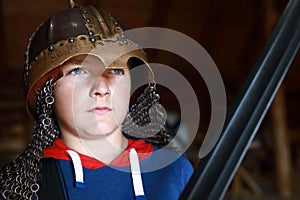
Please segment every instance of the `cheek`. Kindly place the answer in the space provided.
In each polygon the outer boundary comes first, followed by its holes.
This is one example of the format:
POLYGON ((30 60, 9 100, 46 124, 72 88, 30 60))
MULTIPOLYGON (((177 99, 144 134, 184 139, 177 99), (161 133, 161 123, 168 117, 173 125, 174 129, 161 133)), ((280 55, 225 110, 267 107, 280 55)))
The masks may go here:
POLYGON ((58 115, 62 115, 65 113, 70 113, 72 110, 72 106, 74 102, 74 97, 73 95, 74 87, 67 84, 57 83, 54 93, 55 102, 54 105, 54 110, 57 116, 58 115))
POLYGON ((126 105, 128 105, 130 97, 131 85, 130 79, 128 78, 127 78, 120 81, 115 88, 113 96, 114 96, 119 99, 120 102, 126 105))
POLYGON ((118 112, 121 117, 122 117, 127 113, 129 105, 130 97, 130 93, 131 87, 130 80, 126 79, 124 80, 123 80, 118 83, 113 91, 112 96, 113 106, 118 109, 118 112))

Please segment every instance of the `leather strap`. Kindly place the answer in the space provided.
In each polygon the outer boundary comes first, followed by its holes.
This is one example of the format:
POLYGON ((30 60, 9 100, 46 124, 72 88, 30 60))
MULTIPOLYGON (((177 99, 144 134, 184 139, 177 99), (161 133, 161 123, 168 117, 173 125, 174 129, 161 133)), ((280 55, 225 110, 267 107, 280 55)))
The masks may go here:
POLYGON ((59 174, 58 169, 56 162, 56 160, 52 158, 44 158, 41 160, 42 166, 41 172, 42 174, 42 180, 39 182, 40 188, 38 195, 41 200, 65 200, 64 194, 59 174))

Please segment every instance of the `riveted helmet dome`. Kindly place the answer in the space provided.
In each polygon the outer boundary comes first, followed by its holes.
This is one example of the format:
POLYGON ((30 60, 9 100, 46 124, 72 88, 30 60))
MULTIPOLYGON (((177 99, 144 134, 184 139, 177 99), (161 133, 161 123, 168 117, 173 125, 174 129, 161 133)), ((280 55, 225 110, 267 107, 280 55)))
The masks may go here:
POLYGON ((112 16, 102 9, 97 9, 92 6, 76 6, 56 13, 43 23, 33 34, 29 42, 26 53, 26 57, 24 77, 27 95, 26 99, 27 109, 32 116, 36 117, 36 99, 41 87, 51 78, 58 79, 62 74, 60 66, 69 59, 75 56, 85 54, 90 54, 99 57, 106 68, 113 68, 127 65, 128 60, 132 58, 136 58, 146 64, 151 71, 150 67, 148 66, 144 52, 137 47, 136 43, 124 37, 122 28, 112 16))

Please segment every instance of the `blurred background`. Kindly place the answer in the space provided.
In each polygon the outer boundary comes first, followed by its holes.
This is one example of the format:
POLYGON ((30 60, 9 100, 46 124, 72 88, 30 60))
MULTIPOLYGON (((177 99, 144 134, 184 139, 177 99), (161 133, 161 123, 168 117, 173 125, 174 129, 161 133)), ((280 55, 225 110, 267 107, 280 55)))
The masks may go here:
MULTIPOLYGON (((90 4, 104 8, 129 29, 134 28, 152 26, 169 28, 185 34, 194 39, 205 48, 216 64, 224 81, 227 96, 228 106, 232 103, 271 33, 273 28, 288 2, 287 0, 234 0, 230 1, 220 0, 149 0, 145 1, 133 0, 76 0, 80 4, 90 4)), ((300 107, 299 103, 300 99, 300 57, 298 54, 288 73, 249 150, 228 191, 227 199, 297 199, 300 194, 300 107)), ((54 12, 67 8, 69 4, 67 0, 29 0, 25 1, 13 0, 0 0, 0 59, 1 63, 0 84, 0 165, 7 163, 18 156, 26 147, 30 139, 34 124, 31 118, 27 115, 23 90, 23 73, 24 53, 30 36, 37 26, 50 16, 54 12)), ((184 59, 165 51, 153 51, 149 50, 148 55, 152 61, 172 66, 187 78, 194 89, 198 99, 201 111, 201 120, 199 124, 198 134, 186 155, 191 161, 195 167, 199 161, 197 154, 209 122, 210 114, 210 100, 205 84, 201 78, 184 59)), ((170 114, 169 123, 169 128, 175 131, 180 119, 180 109, 175 95, 166 88, 160 87, 161 102, 170 114)))

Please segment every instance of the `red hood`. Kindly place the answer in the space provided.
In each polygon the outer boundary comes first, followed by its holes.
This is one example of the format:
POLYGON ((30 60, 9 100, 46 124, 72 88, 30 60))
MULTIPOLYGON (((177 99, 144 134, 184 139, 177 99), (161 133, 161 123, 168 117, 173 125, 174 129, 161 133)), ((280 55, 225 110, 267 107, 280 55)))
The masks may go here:
MULTIPOLYGON (((128 146, 124 152, 113 161, 110 165, 115 166, 126 166, 130 164, 129 159, 129 150, 133 148, 137 151, 138 155, 140 161, 148 157, 153 151, 153 146, 149 144, 142 140, 133 140, 129 139, 128 142, 128 146)), ((49 147, 44 150, 45 156, 43 157, 51 157, 55 159, 66 160, 71 161, 71 159, 68 154, 66 150, 73 150, 64 144, 60 139, 56 139, 52 146, 49 147)), ((85 168, 93 169, 97 169, 103 167, 108 165, 92 157, 81 154, 77 152, 81 158, 82 166, 85 168)))

